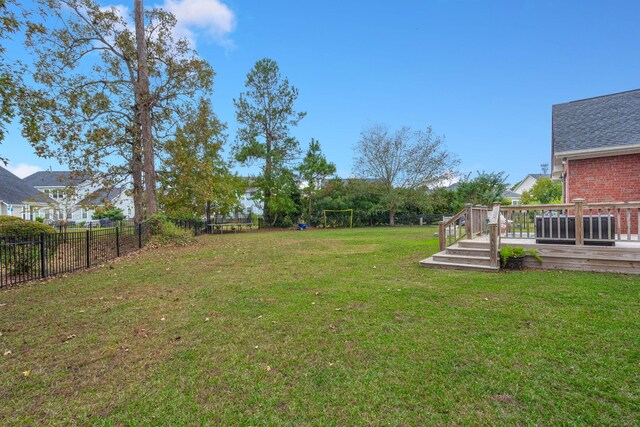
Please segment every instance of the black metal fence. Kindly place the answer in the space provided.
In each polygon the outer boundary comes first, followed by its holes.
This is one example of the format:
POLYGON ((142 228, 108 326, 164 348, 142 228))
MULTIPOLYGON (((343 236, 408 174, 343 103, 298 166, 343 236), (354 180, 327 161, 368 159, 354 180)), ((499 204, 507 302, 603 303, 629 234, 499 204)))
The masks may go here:
POLYGON ((405 215, 395 215, 395 225, 423 225, 425 226, 438 224, 438 222, 443 220, 444 215, 440 214, 409 214, 405 215))
POLYGON ((24 236, 0 236, 0 288, 7 286, 93 266, 134 251, 145 246, 150 236, 148 224, 121 224, 113 227, 64 232, 52 234, 43 233, 24 236))

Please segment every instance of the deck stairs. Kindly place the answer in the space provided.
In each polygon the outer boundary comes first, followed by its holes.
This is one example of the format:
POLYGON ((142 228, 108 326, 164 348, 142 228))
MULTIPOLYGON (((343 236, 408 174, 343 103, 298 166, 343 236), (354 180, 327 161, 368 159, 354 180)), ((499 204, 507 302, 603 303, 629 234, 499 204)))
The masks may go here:
POLYGON ((492 265, 490 259, 489 241, 475 240, 461 240, 457 243, 434 255, 419 262, 422 266, 435 269, 458 270, 474 271, 495 272, 499 271, 498 265, 492 265))

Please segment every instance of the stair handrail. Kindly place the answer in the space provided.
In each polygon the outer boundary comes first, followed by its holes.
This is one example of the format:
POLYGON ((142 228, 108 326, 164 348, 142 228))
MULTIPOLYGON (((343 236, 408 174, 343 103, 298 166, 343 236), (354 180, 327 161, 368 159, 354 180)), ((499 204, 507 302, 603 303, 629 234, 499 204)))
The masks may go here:
POLYGON ((477 235, 483 234, 483 223, 488 212, 488 207, 479 205, 475 206, 466 203, 465 208, 450 218, 439 222, 439 247, 440 251, 444 251, 449 246, 454 244, 465 237, 471 239, 477 235), (464 229, 462 224, 464 220, 464 229))
POLYGON ((492 208, 488 215, 489 244, 490 254, 490 263, 494 266, 498 266, 498 254, 500 243, 500 227, 501 215, 500 211, 501 203, 494 203, 492 208))

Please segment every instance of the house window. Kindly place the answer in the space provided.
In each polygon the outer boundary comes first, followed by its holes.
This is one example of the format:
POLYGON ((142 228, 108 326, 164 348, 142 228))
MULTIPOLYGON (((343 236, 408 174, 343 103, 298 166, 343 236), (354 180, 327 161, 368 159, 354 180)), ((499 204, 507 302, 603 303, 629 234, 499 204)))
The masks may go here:
POLYGON ((88 217, 88 213, 86 209, 82 209, 82 219, 87 219, 88 217))
POLYGON ((520 206, 521 204, 520 200, 512 200, 512 205, 515 206, 520 206))

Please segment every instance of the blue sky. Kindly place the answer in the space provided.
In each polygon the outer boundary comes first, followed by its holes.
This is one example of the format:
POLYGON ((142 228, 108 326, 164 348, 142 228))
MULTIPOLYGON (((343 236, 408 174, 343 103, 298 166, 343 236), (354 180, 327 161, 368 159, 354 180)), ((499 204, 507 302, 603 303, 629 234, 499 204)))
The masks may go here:
MULTIPOLYGON (((309 114, 293 132, 304 150, 312 137, 318 139, 329 160, 336 163, 340 176, 350 176, 354 146, 362 129, 377 122, 396 128, 405 125, 420 129, 431 125, 437 134, 445 134, 448 149, 461 159, 461 172, 505 171, 513 183, 529 173, 540 173, 540 163, 550 162, 551 104, 640 88, 640 1, 431 0, 390 2, 320 1, 159 0, 154 2, 146 0, 146 5, 163 5, 176 11, 183 30, 193 38, 200 54, 211 63, 217 73, 212 98, 215 111, 229 126, 229 146, 234 139, 236 124, 232 100, 243 90, 245 76, 256 61, 266 56, 278 61, 282 72, 300 91, 297 108, 309 114)), ((42 168, 62 168, 48 159, 39 159, 15 129, 0 147, 14 168, 21 164, 42 168)), ((119 2, 132 8, 131 1, 119 2)))

